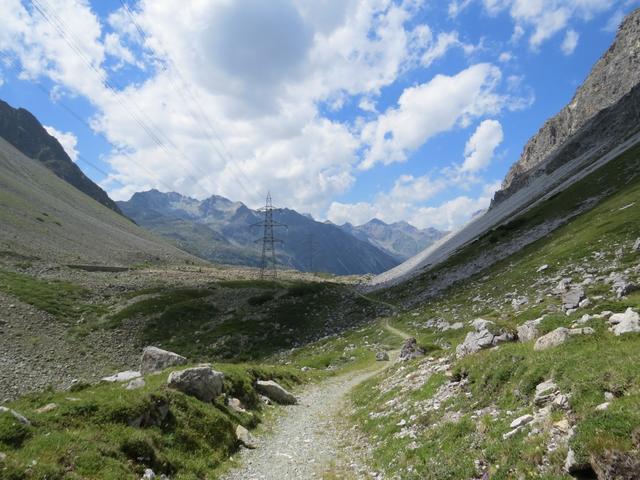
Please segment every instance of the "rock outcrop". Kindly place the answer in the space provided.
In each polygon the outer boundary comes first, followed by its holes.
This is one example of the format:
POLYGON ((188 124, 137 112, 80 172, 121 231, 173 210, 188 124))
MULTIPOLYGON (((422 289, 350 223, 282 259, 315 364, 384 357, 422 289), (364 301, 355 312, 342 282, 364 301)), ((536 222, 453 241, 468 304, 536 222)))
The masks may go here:
POLYGON ((502 331, 494 332, 495 325, 492 321, 481 319, 477 319, 472 322, 475 331, 468 333, 463 343, 457 346, 456 351, 456 356, 460 358, 466 355, 475 353, 481 350, 498 345, 499 343, 516 340, 516 336, 510 332, 502 331))
POLYGON ((510 169, 495 200, 498 202, 514 193, 520 184, 526 181, 527 174, 545 162, 563 146, 572 136, 576 134, 601 112, 617 103, 634 89, 640 82, 640 10, 636 10, 623 21, 615 41, 593 68, 589 76, 577 91, 571 102, 555 116, 546 122, 537 134, 529 140, 525 147, 521 157, 510 169))
POLYGON ((570 330, 564 327, 560 327, 556 329, 539 338, 536 342, 534 346, 534 350, 539 351, 544 350, 550 348, 556 347, 564 343, 569 339, 570 335, 570 330))
POLYGON ((609 323, 611 324, 610 330, 617 336, 629 333, 636 333, 640 332, 640 315, 631 308, 628 308, 625 312, 612 315, 609 319, 609 323))
POLYGON ((424 356, 425 354, 424 350, 418 345, 416 338, 412 337, 406 339, 403 345, 399 356, 398 361, 407 361, 424 356))

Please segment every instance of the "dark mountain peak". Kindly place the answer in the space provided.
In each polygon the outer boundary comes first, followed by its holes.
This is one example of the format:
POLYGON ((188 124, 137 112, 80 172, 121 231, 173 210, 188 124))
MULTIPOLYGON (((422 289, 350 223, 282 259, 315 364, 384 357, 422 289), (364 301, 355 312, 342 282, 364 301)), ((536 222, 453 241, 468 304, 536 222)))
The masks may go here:
POLYGON ((73 162, 57 139, 49 134, 33 114, 24 108, 15 108, 0 99, 0 137, 2 137, 25 155, 42 163, 57 176, 97 201, 118 213, 122 214, 116 203, 108 196, 106 192, 86 176, 78 166, 73 162))

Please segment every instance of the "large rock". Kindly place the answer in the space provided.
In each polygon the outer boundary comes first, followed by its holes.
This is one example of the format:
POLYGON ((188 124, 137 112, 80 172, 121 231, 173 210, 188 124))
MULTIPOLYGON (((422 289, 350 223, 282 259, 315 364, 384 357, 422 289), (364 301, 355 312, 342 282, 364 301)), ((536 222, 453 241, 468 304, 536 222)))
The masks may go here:
POLYGON ((616 294, 617 298, 621 298, 632 292, 638 290, 638 286, 634 283, 630 281, 627 277, 622 274, 618 273, 612 273, 609 278, 609 281, 612 285, 612 289, 616 294))
POLYGON ((271 380, 268 381, 258 380, 256 386, 257 391, 271 400, 279 404, 288 405, 296 404, 297 400, 295 396, 290 393, 276 382, 271 380))
POLYGON ((178 390, 188 395, 193 396, 204 402, 211 402, 214 398, 223 393, 224 385, 223 386, 224 375, 220 372, 214 370, 207 366, 201 366, 173 372, 169 375, 168 382, 168 387, 178 390))
POLYGON ((152 346, 148 346, 143 351, 140 370, 142 374, 146 374, 158 372, 170 367, 182 365, 187 363, 187 359, 181 355, 152 346))
POLYGON ((528 321, 523 324, 517 328, 517 334, 519 342, 526 342, 531 341, 537 339, 540 335, 538 328, 543 319, 543 317, 537 319, 528 321))
POLYGON ((583 286, 573 286, 570 290, 563 295, 562 300, 563 305, 562 306, 565 311, 578 308, 581 301, 585 298, 585 294, 583 286))
POLYGON ((624 334, 640 332, 640 315, 631 308, 629 308, 623 313, 614 314, 609 318, 609 322, 611 325, 610 330, 617 336, 624 334))
POLYGON ((107 377, 103 377, 100 381, 110 383, 115 383, 129 381, 141 377, 141 372, 137 371, 123 371, 107 377))
POLYGON ((383 351, 380 351, 376 353, 376 361, 387 361, 389 360, 389 356, 387 352, 383 351))
POLYGON ((425 355, 424 351, 417 343, 416 338, 412 337, 406 339, 402 347, 398 360, 401 361, 406 361, 421 357, 425 355))
POLYGON ((477 319, 472 322, 475 332, 469 332, 462 343, 456 347, 456 354, 459 359, 466 355, 475 353, 483 349, 491 347, 503 342, 515 340, 515 335, 509 332, 501 331, 497 334, 490 330, 496 327, 493 321, 481 319, 477 319))
POLYGON ((559 327, 551 332, 539 338, 536 342, 534 346, 534 350, 539 351, 544 350, 550 348, 556 347, 566 342, 570 335, 569 329, 563 327, 559 327))

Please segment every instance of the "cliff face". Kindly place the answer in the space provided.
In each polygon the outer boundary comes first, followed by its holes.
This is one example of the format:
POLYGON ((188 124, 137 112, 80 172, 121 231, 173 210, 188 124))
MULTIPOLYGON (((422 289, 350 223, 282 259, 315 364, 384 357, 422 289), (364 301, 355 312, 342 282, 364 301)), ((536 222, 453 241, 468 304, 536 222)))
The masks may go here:
POLYGON ((496 200, 504 199, 516 190, 518 185, 523 184, 529 172, 533 170, 558 151, 571 137, 577 133, 600 112, 616 104, 640 83, 640 8, 628 16, 622 24, 614 42, 600 60, 596 63, 587 79, 577 91, 572 101, 555 116, 546 122, 536 135, 529 140, 525 147, 521 157, 511 168, 502 184, 502 191, 498 193, 496 200))

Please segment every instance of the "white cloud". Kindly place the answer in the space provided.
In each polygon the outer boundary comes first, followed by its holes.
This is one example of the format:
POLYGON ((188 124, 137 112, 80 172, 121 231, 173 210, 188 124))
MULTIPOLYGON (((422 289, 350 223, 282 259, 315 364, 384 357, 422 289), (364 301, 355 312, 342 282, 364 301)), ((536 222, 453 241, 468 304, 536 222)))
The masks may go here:
POLYGON ((77 148, 78 140, 76 136, 71 132, 62 132, 51 126, 42 125, 48 133, 57 139, 71 159, 72 161, 76 162, 78 158, 79 152, 77 148))
POLYGON ((477 49, 473 45, 464 43, 460 41, 458 32, 452 31, 454 32, 445 32, 438 34, 438 35, 435 41, 432 40, 421 58, 421 63, 424 67, 428 67, 441 57, 445 56, 448 51, 453 48, 461 48, 467 55, 472 53, 477 49))
POLYGON ((575 18, 585 21, 591 20, 596 14, 604 12, 615 6, 616 0, 482 0, 486 10, 490 15, 495 15, 507 9, 516 24, 512 41, 516 42, 525 34, 526 29, 530 29, 529 44, 532 49, 537 49, 546 41, 567 28, 570 21, 575 18))
POLYGON ((367 124, 362 131, 363 142, 369 146, 360 168, 369 169, 377 163, 387 164, 404 161, 410 151, 417 149, 433 136, 451 129, 457 125, 466 126, 473 119, 484 115, 497 113, 504 106, 506 99, 495 92, 502 76, 500 70, 495 66, 488 64, 477 64, 453 76, 437 75, 431 81, 406 89, 400 97, 397 107, 389 109, 376 120, 367 124))
POLYGON ((465 146, 465 159, 460 171, 473 173, 485 169, 490 163, 493 158, 496 149, 502 142, 504 138, 503 130, 501 124, 495 120, 484 120, 478 127, 465 146))
POLYGON ((514 55, 510 52, 502 52, 499 56, 499 61, 502 63, 507 63, 514 59, 514 55))
POLYGON ((568 56, 572 54, 575 50, 578 44, 579 39, 579 35, 576 31, 571 29, 567 31, 563 42, 561 48, 563 53, 568 56))
POLYGON ((450 17, 455 18, 471 4, 472 0, 451 0, 448 6, 448 13, 450 17))

